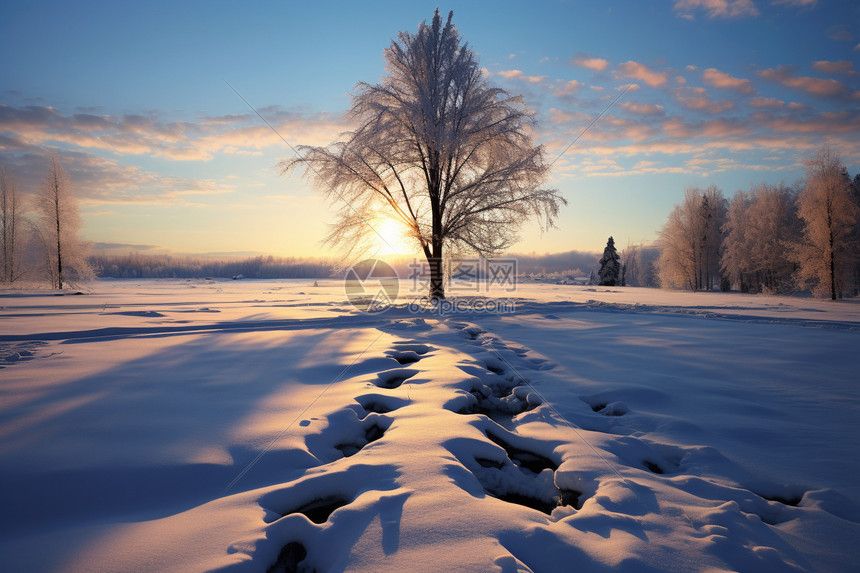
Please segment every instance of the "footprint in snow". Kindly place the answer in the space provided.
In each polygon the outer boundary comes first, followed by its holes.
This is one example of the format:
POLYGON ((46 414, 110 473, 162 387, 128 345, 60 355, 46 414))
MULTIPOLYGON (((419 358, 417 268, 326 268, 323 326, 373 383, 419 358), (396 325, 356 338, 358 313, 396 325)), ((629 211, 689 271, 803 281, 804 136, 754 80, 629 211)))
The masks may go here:
POLYGON ((523 506, 550 515, 556 507, 569 506, 580 510, 584 495, 576 490, 558 487, 555 482, 555 474, 559 464, 528 445, 537 445, 536 440, 529 440, 512 434, 504 435, 501 428, 485 431, 488 442, 499 447, 494 449, 479 442, 469 440, 475 445, 471 448, 462 448, 458 458, 474 477, 488 496, 509 503, 523 506), (473 450, 467 454, 465 450, 473 450))
POLYGON ((629 408, 622 401, 611 401, 604 393, 600 393, 590 396, 580 396, 580 400, 584 402, 591 408, 593 412, 598 413, 604 416, 613 417, 622 416, 630 412, 629 408))
POLYGON ((394 350, 386 352, 386 354, 397 361, 401 365, 405 365, 412 364, 419 361, 422 357, 417 353, 413 351, 406 351, 394 350))
MULTIPOLYGON (((308 528, 318 531, 316 527, 331 521, 339 510, 347 510, 363 493, 389 491, 399 488, 396 481, 399 476, 397 469, 389 465, 359 465, 351 466, 342 471, 330 472, 307 476, 265 494, 258 502, 265 511, 264 522, 273 526, 272 532, 289 530, 295 535, 303 530, 308 534, 308 528), (298 515, 300 522, 285 524, 280 519, 296 519, 298 515), (303 525, 301 519, 307 520, 303 525)), ((266 569, 267 573, 300 571, 305 572, 315 571, 307 546, 294 538, 278 547, 276 561, 266 569)), ((281 535, 268 533, 266 543, 273 543, 281 535)))
MULTIPOLYGON (((328 425, 324 430, 319 433, 306 436, 305 441, 308 450, 323 463, 329 463, 341 458, 355 455, 370 444, 377 441, 383 437, 393 422, 391 418, 372 412, 368 412, 363 406, 355 405, 334 412, 327 417, 328 425)), ((373 404, 381 403, 370 398, 368 403, 373 404)), ((385 409, 383 404, 379 409, 385 409)))
POLYGON ((376 386, 385 389, 395 389, 399 387, 408 379, 416 375, 420 371, 406 368, 397 368, 377 373, 377 379, 374 383, 376 386))
POLYGON ((389 395, 377 394, 366 394, 355 398, 356 402, 368 413, 384 414, 389 413, 407 405, 409 401, 389 395))

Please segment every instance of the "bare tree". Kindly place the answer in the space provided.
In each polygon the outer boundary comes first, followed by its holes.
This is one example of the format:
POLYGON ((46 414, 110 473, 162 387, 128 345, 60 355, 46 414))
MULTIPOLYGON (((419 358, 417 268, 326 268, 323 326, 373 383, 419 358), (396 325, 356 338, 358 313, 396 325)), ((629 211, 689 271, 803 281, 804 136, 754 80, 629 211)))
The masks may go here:
POLYGON ((795 246, 793 253, 799 266, 798 279, 801 285, 811 287, 816 295, 830 295, 833 300, 842 297, 851 280, 850 276, 857 253, 858 246, 852 239, 854 227, 858 217, 858 208, 851 198, 851 180, 838 154, 826 146, 819 150, 814 158, 808 161, 805 186, 798 199, 798 214, 803 223, 803 240, 795 246))
POLYGON ((629 245, 620 254, 623 263, 622 268, 622 286, 647 287, 653 287, 658 286, 657 279, 654 274, 656 262, 660 255, 660 251, 656 244, 641 244, 629 245))
POLYGON ((542 147, 534 145, 529 130, 534 117, 519 98, 488 84, 472 49, 462 41, 452 21, 453 11, 444 23, 437 8, 430 26, 424 21, 415 34, 402 31, 384 52, 388 72, 377 85, 359 83, 349 112, 358 127, 327 147, 300 147, 301 156, 282 163, 285 172, 306 163, 304 175, 334 203, 339 205, 338 218, 326 241, 344 247, 348 255, 359 253, 381 217, 397 219, 422 251, 431 269, 430 294, 434 299, 444 297, 442 254, 463 251, 490 257, 505 251, 516 240, 520 226, 530 217, 535 217, 545 226, 551 226, 565 200, 556 191, 540 188, 549 173, 542 147))
POLYGON ((719 271, 719 254, 722 247, 723 234, 722 229, 726 211, 725 200, 720 189, 713 185, 704 190, 696 187, 688 188, 680 205, 676 205, 659 233, 659 242, 661 253, 658 263, 658 272, 661 285, 668 288, 685 288, 691 290, 711 290, 715 285, 723 286, 722 276, 719 271))
POLYGON ((0 266, 0 281, 10 283, 19 278, 19 272, 20 262, 17 255, 20 249, 18 238, 20 234, 21 217, 22 213, 21 203, 14 180, 11 175, 7 173, 5 169, 0 168, 0 266))
POLYGON ((56 155, 51 155, 49 173, 45 178, 37 200, 37 207, 40 218, 39 235, 46 248, 46 256, 48 260, 48 277, 53 287, 61 289, 70 279, 77 280, 91 278, 93 273, 86 259, 87 250, 85 244, 77 237, 81 222, 76 201, 71 192, 71 184, 56 155))

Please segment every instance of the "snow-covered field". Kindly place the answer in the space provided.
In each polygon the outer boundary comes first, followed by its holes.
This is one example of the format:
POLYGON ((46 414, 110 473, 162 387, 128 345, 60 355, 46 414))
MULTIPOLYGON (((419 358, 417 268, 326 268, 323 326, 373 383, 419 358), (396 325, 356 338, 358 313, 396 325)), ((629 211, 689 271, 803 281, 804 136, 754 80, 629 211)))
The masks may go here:
POLYGON ((96 281, 83 296, 0 292, 0 568, 4 571, 605 571, 857 571, 860 525, 860 303, 713 293, 686 294, 643 289, 520 284, 512 313, 413 314, 404 304, 377 315, 352 309, 339 282, 175 281, 96 281))

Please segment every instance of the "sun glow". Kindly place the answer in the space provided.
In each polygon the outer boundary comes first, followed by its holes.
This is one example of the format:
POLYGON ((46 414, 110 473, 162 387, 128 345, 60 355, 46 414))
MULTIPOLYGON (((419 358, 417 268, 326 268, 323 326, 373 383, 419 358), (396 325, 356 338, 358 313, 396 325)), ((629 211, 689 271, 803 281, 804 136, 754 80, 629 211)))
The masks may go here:
POLYGON ((376 233, 374 239, 378 248, 378 254, 382 255, 401 254, 408 254, 411 250, 408 239, 405 233, 406 229, 404 225, 395 219, 385 218, 374 225, 376 233))

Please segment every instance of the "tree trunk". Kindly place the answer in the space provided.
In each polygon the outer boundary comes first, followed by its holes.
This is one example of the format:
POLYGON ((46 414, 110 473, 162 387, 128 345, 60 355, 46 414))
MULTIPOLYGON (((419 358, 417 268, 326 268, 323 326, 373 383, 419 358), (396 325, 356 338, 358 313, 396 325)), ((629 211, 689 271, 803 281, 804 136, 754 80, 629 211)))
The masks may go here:
POLYGON ((445 299, 444 284, 444 275, 442 251, 442 242, 434 240, 432 248, 432 256, 427 259, 430 267, 430 296, 431 300, 445 299))
POLYGON ((830 248, 829 257, 829 268, 831 291, 831 296, 832 300, 837 300, 837 295, 835 281, 835 264, 834 241, 832 229, 831 229, 829 237, 830 248))
POLYGON ((441 203, 441 179, 438 164, 438 153, 434 151, 429 153, 431 166, 427 178, 431 207, 432 226, 431 249, 428 259, 431 274, 430 281, 430 299, 434 301, 445 298, 444 285, 443 258, 443 244, 442 225, 443 207, 441 203))
POLYGON ((59 184, 57 181, 55 192, 55 206, 56 222, 57 244, 57 282, 59 290, 63 288, 63 277, 62 256, 61 233, 60 208, 59 205, 59 184))

